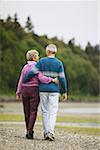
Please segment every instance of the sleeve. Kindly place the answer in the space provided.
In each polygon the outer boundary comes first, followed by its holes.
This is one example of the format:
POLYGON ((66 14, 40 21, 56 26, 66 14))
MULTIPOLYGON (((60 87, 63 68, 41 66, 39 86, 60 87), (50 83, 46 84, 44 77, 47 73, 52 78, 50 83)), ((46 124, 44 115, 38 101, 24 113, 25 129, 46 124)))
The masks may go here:
POLYGON ((67 82, 65 76, 63 64, 61 63, 59 72, 59 76, 60 88, 61 94, 67 92, 67 82))
POLYGON ((22 90, 23 78, 24 74, 23 76, 24 69, 22 69, 21 73, 18 84, 16 94, 19 95, 21 94, 22 90))
POLYGON ((48 83, 52 82, 52 78, 44 76, 40 71, 38 74, 38 78, 41 83, 47 83, 48 85, 48 83))
POLYGON ((40 62, 38 62, 32 69, 32 70, 27 73, 23 79, 23 83, 25 83, 31 80, 32 76, 33 77, 39 72, 40 68, 40 62))

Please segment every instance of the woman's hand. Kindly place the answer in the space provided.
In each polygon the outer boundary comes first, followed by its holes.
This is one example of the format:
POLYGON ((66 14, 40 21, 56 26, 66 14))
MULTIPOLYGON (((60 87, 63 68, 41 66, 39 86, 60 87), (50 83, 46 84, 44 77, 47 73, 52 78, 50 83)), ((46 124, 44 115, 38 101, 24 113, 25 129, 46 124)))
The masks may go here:
POLYGON ((16 95, 16 100, 19 101, 21 100, 21 95, 16 95))
POLYGON ((59 82, 58 78, 54 78, 53 80, 52 78, 52 82, 56 83, 57 85, 59 82))

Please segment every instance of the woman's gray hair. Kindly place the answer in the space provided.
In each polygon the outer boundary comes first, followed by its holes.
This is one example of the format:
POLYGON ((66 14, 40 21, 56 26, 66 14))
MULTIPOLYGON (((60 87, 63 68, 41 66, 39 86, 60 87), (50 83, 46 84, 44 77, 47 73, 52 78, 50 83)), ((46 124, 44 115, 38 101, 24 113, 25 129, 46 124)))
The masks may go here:
POLYGON ((26 54, 26 58, 28 61, 32 61, 34 57, 35 59, 38 54, 39 56, 39 54, 37 50, 29 50, 26 54))

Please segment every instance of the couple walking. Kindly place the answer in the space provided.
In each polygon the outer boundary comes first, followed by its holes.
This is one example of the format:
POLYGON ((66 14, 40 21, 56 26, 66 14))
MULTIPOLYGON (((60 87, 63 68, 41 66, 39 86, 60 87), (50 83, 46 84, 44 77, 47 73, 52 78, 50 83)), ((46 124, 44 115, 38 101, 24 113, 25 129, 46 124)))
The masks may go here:
POLYGON ((23 107, 25 116, 26 128, 27 131, 26 136, 27 139, 33 139, 34 137, 34 130, 33 132, 35 121, 36 121, 37 113, 39 103, 39 101, 41 105, 42 119, 44 138, 46 140, 48 140, 53 141, 55 138, 54 134, 54 130, 56 122, 57 113, 58 109, 59 95, 60 89, 59 85, 61 85, 62 89, 62 91, 63 99, 67 99, 67 85, 65 77, 64 70, 62 62, 55 57, 56 53, 57 53, 57 49, 56 45, 52 44, 48 44, 46 48, 46 55, 47 57, 39 59, 39 55, 38 51, 34 50, 31 50, 27 52, 26 57, 28 61, 28 63, 23 67, 18 84, 16 95, 16 99, 19 100, 22 95, 23 107))

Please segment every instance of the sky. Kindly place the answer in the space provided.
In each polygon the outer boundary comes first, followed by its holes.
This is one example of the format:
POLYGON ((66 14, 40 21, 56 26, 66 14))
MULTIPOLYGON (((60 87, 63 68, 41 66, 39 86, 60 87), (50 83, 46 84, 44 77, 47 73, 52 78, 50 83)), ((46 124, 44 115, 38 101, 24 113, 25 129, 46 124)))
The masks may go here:
POLYGON ((99 17, 100 11, 100 1, 98 0, 87 0, 89 1, 83 0, 79 0, 67 1, 69 0, 63 1, 59 1, 55 0, 47 1, 48 0, 42 1, 43 0, 38 1, 30 0, 32 1, 25 0, 27 1, 21 0, 17 0, 12 1, 8 0, 7 1, 3 0, 0 0, 0 18, 5 19, 7 18, 8 14, 12 17, 13 17, 15 13, 17 13, 19 22, 24 26, 28 16, 30 16, 33 24, 35 33, 39 35, 43 35, 45 34, 50 38, 56 36, 59 38, 57 39, 62 39, 67 43, 70 39, 74 37, 75 38, 75 42, 76 44, 80 44, 83 48, 86 46, 88 41, 94 46, 94 45, 99 44, 100 40, 100 28, 99 30, 100 24, 100 15, 99 17))

